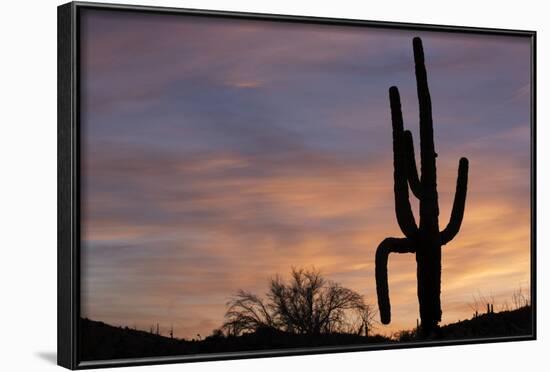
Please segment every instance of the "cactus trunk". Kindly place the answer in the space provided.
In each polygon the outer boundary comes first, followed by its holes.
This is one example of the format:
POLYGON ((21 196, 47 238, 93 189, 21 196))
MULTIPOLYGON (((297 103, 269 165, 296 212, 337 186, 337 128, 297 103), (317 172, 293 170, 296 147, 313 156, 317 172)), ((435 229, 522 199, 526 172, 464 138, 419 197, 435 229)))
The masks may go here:
POLYGON ((419 244, 416 252, 417 268, 417 289, 423 333, 432 332, 441 319, 440 291, 441 285, 441 247, 439 227, 439 212, 436 169, 436 155, 433 137, 433 129, 431 99, 428 87, 422 44, 420 38, 414 38, 413 45, 419 107, 420 127, 421 169, 421 192, 420 205, 419 244))
POLYGON ((420 179, 416 166, 412 136, 410 132, 404 130, 399 92, 396 87, 391 87, 389 92, 393 134, 394 172, 394 193, 396 218, 405 238, 386 238, 379 246, 376 253, 376 276, 378 300, 382 324, 388 324, 391 320, 391 313, 387 277, 387 264, 389 253, 415 253, 417 264, 417 291, 421 323, 421 331, 424 336, 432 335, 437 329, 442 315, 440 298, 441 286, 441 246, 451 241, 458 232, 463 218, 467 189, 468 161, 465 157, 460 160, 456 191, 450 222, 444 230, 440 232, 436 164, 437 155, 434 144, 431 100, 428 85, 421 38, 413 38, 413 44, 420 122, 420 179), (420 202, 419 207, 420 217, 418 227, 411 207, 409 196, 409 187, 420 202))

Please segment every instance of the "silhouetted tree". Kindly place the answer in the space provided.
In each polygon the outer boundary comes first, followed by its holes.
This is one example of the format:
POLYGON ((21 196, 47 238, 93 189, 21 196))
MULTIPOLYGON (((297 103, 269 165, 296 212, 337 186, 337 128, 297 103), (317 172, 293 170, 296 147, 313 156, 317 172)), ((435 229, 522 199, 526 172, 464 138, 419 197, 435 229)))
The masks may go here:
POLYGON ((520 286, 517 290, 516 289, 512 295, 512 297, 513 309, 516 310, 521 308, 530 306, 531 302, 529 296, 524 294, 523 288, 520 286))
POLYGON ((494 305, 495 299, 492 294, 488 296, 482 293, 478 289, 477 295, 472 295, 473 302, 469 303, 470 308, 474 311, 474 318, 478 317, 482 310, 485 305, 487 314, 494 313, 494 305))
POLYGON ((208 337, 219 338, 217 339, 225 337, 224 336, 224 334, 222 330, 218 328, 217 328, 213 330, 211 335, 208 337))
POLYGON ((286 282, 278 276, 271 280, 268 292, 265 299, 246 291, 241 290, 227 303, 228 309, 225 315, 226 321, 222 327, 230 334, 236 335, 246 332, 254 332, 262 328, 271 328, 293 333, 309 335, 340 332, 346 333, 367 334, 373 324, 374 312, 372 308, 365 303, 363 296, 334 282, 324 279, 318 270, 292 269, 290 282, 286 282))
POLYGON ((227 304, 228 308, 225 315, 226 322, 223 324, 222 328, 228 331, 229 334, 237 335, 243 332, 252 331, 265 327, 274 328, 278 328, 272 316, 273 311, 268 304, 265 303, 263 299, 249 292, 240 289, 235 296, 227 304))
POLYGON ((363 335, 368 336, 370 331, 375 328, 376 318, 376 312, 372 306, 366 304, 363 309, 358 309, 359 317, 359 326, 351 329, 348 333, 355 333, 359 335, 363 335))
POLYGON ((378 301, 382 324, 388 324, 391 320, 391 310, 388 290, 387 265, 389 253, 415 253, 417 264, 417 291, 420 313, 422 335, 427 336, 437 330, 442 314, 440 301, 441 281, 441 247, 451 241, 459 231, 463 217, 467 190, 468 162, 467 158, 460 158, 455 197, 449 223, 441 232, 439 226, 439 211, 436 170, 436 153, 434 144, 431 100, 427 80, 422 42, 417 36, 413 41, 414 58, 420 121, 420 164, 421 174, 419 178, 416 164, 411 131, 404 130, 399 92, 396 86, 389 89, 393 133, 394 173, 394 192, 396 218, 405 238, 385 238, 378 247, 376 254, 376 277, 378 301), (414 195, 419 199, 420 222, 417 226, 409 198, 409 187, 414 195))

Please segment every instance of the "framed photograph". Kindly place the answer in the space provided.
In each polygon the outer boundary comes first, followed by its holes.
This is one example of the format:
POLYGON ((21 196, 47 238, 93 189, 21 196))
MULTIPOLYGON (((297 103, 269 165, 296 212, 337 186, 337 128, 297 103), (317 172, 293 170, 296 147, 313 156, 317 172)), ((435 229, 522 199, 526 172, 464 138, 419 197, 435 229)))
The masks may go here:
POLYGON ((535 256, 535 31, 478 28, 73 2, 58 7, 58 364, 71 369, 342 352, 536 339, 535 256))

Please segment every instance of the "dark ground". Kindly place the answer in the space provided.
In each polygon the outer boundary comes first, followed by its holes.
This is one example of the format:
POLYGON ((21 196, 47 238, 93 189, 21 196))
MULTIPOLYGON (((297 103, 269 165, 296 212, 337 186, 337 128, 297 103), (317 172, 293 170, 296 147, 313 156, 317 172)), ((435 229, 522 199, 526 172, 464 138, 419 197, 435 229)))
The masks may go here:
MULTIPOLYGON (((133 329, 118 327, 87 319, 81 319, 80 328, 81 340, 80 344, 81 360, 85 361, 143 357, 180 355, 289 348, 325 346, 392 343, 403 341, 421 341, 416 335, 416 331, 404 331, 399 333, 398 341, 382 336, 362 336, 347 334, 330 334, 315 336, 295 335, 271 329, 261 329, 254 333, 236 337, 210 336, 198 341, 180 340, 133 329)), ((490 314, 484 314, 472 319, 458 322, 441 327, 441 333, 436 339, 447 340, 528 335, 532 334, 532 312, 529 306, 517 310, 490 314)))

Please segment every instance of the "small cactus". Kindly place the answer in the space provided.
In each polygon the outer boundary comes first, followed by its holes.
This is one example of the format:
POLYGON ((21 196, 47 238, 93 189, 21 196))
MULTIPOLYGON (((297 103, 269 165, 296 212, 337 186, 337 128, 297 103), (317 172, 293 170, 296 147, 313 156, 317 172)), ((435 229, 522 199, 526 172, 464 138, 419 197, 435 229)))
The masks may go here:
POLYGON ((428 86, 421 38, 414 37, 413 44, 420 118, 420 177, 416 165, 412 135, 410 131, 404 129, 399 92, 397 87, 390 87, 389 93, 393 132, 394 193, 396 218, 405 238, 386 238, 379 245, 376 252, 376 279, 378 302, 382 324, 389 324, 391 320, 391 310, 388 289, 387 264, 389 253, 415 253, 417 262, 417 291, 420 313, 422 335, 427 336, 437 330, 442 314, 440 301, 441 281, 441 247, 451 241, 459 231, 463 218, 467 191, 468 169, 468 159, 461 158, 459 163, 455 197, 449 223, 441 232, 439 226, 439 211, 436 169, 436 161, 437 155, 434 144, 431 99, 428 86), (409 187, 415 197, 419 199, 420 220, 418 226, 413 213, 409 198, 409 187))

